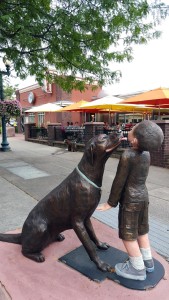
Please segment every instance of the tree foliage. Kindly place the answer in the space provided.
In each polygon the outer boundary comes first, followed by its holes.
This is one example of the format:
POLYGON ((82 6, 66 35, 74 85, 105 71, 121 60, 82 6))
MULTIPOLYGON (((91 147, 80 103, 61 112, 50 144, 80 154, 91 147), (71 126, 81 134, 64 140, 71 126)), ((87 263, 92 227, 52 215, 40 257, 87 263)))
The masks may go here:
POLYGON ((4 85, 3 89, 4 95, 4 99, 6 100, 10 100, 8 99, 12 100, 16 99, 16 91, 18 87, 18 85, 12 86, 11 85, 7 83, 7 84, 4 85))
POLYGON ((83 89, 86 80, 90 83, 97 81, 99 85, 111 83, 120 77, 120 72, 116 70, 110 71, 108 65, 110 61, 118 62, 129 61, 132 59, 132 45, 146 43, 150 40, 159 36, 159 32, 155 31, 155 27, 161 19, 167 16, 169 7, 160 1, 130 0, 38 0, 0 0, 0 56, 5 56, 12 61, 15 70, 18 76, 23 79, 30 75, 35 75, 39 83, 42 83, 44 76, 56 82, 65 90, 69 91, 73 88, 83 89), (48 73, 48 69, 56 70, 52 73, 48 73), (83 80, 76 80, 77 76, 83 78, 83 80))

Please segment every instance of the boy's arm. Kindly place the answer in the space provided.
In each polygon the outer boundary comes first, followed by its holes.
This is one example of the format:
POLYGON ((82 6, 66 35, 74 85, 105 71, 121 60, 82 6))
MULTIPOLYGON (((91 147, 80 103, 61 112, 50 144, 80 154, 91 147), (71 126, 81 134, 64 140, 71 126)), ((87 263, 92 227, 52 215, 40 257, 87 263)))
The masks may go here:
POLYGON ((116 207, 121 197, 121 194, 123 190, 129 173, 130 167, 130 155, 128 151, 125 151, 121 157, 121 158, 119 162, 116 174, 113 182, 112 185, 108 201, 107 200, 108 205, 112 207, 116 207))

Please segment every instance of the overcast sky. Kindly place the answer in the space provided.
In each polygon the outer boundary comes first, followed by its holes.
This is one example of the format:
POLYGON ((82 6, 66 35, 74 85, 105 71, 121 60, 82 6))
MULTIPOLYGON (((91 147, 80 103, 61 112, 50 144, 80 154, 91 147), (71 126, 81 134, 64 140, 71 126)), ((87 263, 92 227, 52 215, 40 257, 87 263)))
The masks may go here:
MULTIPOLYGON (((138 45, 133 47, 133 54, 134 58, 132 62, 126 63, 116 64, 116 69, 120 69, 122 73, 122 77, 119 83, 103 88, 109 93, 114 95, 117 94, 122 94, 135 92, 140 91, 148 90, 160 87, 169 87, 169 17, 163 21, 159 28, 162 32, 162 36, 157 40, 150 41, 147 45, 138 45)), ((19 89, 35 83, 33 78, 29 78, 25 81, 16 80, 16 83, 19 83, 19 89)), ((111 66, 115 67, 114 62, 111 66)))
POLYGON ((127 93, 145 90, 149 90, 160 87, 169 87, 169 16, 158 28, 162 31, 162 35, 159 39, 150 41, 147 45, 140 45, 134 46, 133 50, 133 54, 134 58, 132 62, 119 64, 118 67, 122 73, 122 77, 119 83, 110 86, 105 88, 112 94, 118 94, 127 93))

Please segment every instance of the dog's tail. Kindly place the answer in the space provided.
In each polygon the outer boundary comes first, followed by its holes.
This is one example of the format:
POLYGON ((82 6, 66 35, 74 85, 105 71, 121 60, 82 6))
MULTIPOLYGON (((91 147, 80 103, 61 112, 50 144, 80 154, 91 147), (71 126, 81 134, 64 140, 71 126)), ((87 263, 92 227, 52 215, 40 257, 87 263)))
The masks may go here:
POLYGON ((17 244, 21 244, 21 233, 11 234, 6 234, 0 233, 0 241, 11 243, 17 244))

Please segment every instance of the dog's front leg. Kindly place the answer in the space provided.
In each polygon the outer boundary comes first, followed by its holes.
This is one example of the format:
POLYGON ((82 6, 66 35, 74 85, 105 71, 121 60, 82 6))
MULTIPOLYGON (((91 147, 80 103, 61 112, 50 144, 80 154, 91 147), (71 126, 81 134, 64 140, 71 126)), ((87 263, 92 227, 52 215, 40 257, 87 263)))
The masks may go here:
POLYGON ((85 222, 85 226, 91 240, 94 242, 98 249, 105 250, 107 250, 110 246, 110 245, 104 242, 99 241, 94 231, 94 229, 90 219, 87 219, 85 222))
POLYGON ((82 243, 88 254, 90 258, 97 266, 101 271, 111 271, 112 267, 106 263, 101 260, 100 259, 96 251, 94 244, 93 245, 88 234, 82 221, 74 221, 73 228, 76 233, 78 237, 82 243))

